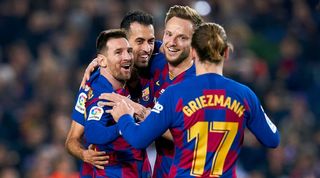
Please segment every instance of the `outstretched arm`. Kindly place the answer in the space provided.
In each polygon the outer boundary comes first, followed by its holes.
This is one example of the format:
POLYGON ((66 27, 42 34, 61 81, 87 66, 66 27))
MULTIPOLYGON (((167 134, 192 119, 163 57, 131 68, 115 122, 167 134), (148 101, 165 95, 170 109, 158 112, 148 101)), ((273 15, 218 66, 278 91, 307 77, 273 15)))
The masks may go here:
MULTIPOLYGON (((127 103, 133 108, 134 111, 134 115, 133 116, 141 121, 145 120, 145 119, 150 113, 151 109, 147 108, 146 108, 140 104, 134 102, 128 98, 118 94, 114 93, 104 93, 99 96, 99 99, 102 99, 110 101, 111 102, 99 102, 100 106, 104 106, 104 105, 112 107, 117 103, 121 102, 121 100, 125 100, 123 101, 127 103)), ((173 141, 173 139, 172 135, 168 129, 162 136, 167 139, 173 141)))
POLYGON ((106 111, 111 114, 116 122, 118 122, 119 129, 126 141, 134 147, 138 149, 146 148, 150 143, 162 134, 169 128, 170 124, 170 118, 166 115, 164 111, 163 112, 159 111, 152 112, 144 121, 139 124, 135 123, 133 117, 133 108, 123 100, 117 104, 110 110, 106 111))
POLYGON ((123 100, 131 106, 134 110, 134 116, 141 121, 142 121, 149 115, 150 111, 149 109, 145 107, 138 103, 134 102, 130 99, 124 96, 114 93, 104 93, 99 96, 99 99, 106 100, 111 101, 109 102, 104 102, 100 101, 99 103, 100 106, 102 107, 106 105, 107 106, 113 107, 116 103, 121 102, 121 100, 123 100))

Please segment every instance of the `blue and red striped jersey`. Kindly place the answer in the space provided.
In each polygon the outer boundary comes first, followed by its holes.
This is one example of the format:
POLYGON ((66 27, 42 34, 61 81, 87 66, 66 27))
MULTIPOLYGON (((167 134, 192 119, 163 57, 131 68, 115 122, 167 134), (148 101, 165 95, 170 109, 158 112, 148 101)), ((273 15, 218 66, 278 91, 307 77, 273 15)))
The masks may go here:
POLYGON ((84 126, 86 116, 85 115, 86 110, 85 105, 88 98, 88 94, 91 94, 88 92, 92 92, 91 89, 91 84, 93 80, 97 80, 96 79, 99 75, 99 69, 95 71, 94 71, 90 77, 90 78, 86 83, 85 88, 80 88, 76 97, 76 102, 71 115, 72 119, 73 120, 78 123, 84 126))
MULTIPOLYGON (((86 147, 90 144, 94 144, 95 149, 101 151, 105 151, 108 156, 109 154, 109 163, 105 165, 105 169, 101 170, 94 168, 94 176, 127 177, 144 177, 145 172, 143 173, 144 160, 147 158, 145 150, 137 149, 134 148, 125 141, 119 134, 118 126, 117 125, 110 114, 106 113, 105 110, 110 109, 108 106, 102 107, 98 105, 100 94, 114 92, 124 96, 130 97, 128 90, 125 87, 115 91, 112 87, 111 83, 103 76, 100 74, 100 70, 96 71, 99 75, 95 76, 96 74, 92 75, 93 79, 87 84, 90 88, 87 95, 87 100, 85 104, 85 115, 86 119, 84 124, 85 128, 84 135, 86 142, 86 147)), ((149 169, 147 175, 151 174, 149 169)))
POLYGON ((141 96, 138 100, 138 103, 144 106, 144 107, 151 108, 154 106, 154 84, 153 79, 151 79, 140 77, 140 84, 142 89, 141 92, 141 96))
MULTIPOLYGON (((154 96, 155 100, 163 93, 168 86, 179 83, 190 77, 196 76, 195 75, 195 67, 194 65, 174 78, 171 78, 169 72, 169 68, 168 64, 165 59, 163 54, 163 58, 159 59, 158 62, 157 66, 158 66, 154 71, 154 80, 155 84, 154 85, 154 96)), ((153 178, 161 178, 168 177, 168 174, 172 163, 174 151, 174 144, 170 141, 164 138, 160 137, 155 141, 156 150, 157 152, 156 159, 154 167, 153 178)))
POLYGON ((217 74, 210 73, 192 77, 176 85, 169 86, 164 93, 163 93, 145 121, 137 125, 129 114, 121 117, 118 123, 119 128, 124 138, 132 145, 137 148, 142 148, 146 147, 155 139, 160 136, 169 128, 174 138, 174 155, 173 160, 168 177, 236 177, 236 161, 242 146, 244 135, 244 131, 246 127, 251 131, 262 144, 268 147, 278 147, 280 140, 280 135, 276 127, 264 112, 259 100, 252 90, 246 86, 227 78, 217 74))

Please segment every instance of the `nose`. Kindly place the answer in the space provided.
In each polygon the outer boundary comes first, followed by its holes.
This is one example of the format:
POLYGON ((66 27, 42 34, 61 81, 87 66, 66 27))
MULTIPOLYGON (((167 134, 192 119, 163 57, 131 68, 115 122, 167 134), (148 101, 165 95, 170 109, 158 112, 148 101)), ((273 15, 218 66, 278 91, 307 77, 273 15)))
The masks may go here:
POLYGON ((132 52, 130 52, 126 51, 125 53, 124 51, 123 59, 129 61, 131 61, 133 59, 133 55, 132 52))
POLYGON ((142 50, 148 53, 150 53, 151 49, 152 51, 152 47, 148 42, 144 42, 142 45, 142 50))
POLYGON ((168 37, 166 41, 166 43, 170 46, 176 46, 176 38, 173 36, 169 37, 168 37))

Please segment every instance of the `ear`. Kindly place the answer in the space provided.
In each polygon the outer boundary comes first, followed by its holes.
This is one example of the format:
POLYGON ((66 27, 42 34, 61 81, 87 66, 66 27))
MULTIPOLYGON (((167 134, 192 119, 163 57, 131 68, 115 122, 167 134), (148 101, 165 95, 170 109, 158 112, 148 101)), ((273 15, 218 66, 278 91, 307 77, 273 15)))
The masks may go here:
POLYGON ((98 54, 97 56, 97 60, 100 67, 107 67, 107 58, 102 54, 98 54))
POLYGON ((224 56, 225 60, 228 60, 229 59, 229 55, 230 49, 231 48, 227 47, 224 52, 224 56))
POLYGON ((195 57, 196 53, 195 49, 191 47, 191 57, 194 62, 196 55, 195 57))

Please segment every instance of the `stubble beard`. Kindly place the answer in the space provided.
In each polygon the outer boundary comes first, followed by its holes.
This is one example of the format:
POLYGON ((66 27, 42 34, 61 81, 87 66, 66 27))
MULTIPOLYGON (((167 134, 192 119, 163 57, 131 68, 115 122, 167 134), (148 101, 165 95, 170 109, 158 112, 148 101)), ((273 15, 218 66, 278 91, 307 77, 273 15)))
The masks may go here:
MULTIPOLYGON (((171 65, 176 67, 177 66, 183 62, 190 54, 190 50, 185 50, 175 59, 171 60, 167 60, 167 62, 171 65)), ((168 59, 167 55, 166 58, 167 59, 168 59)))

